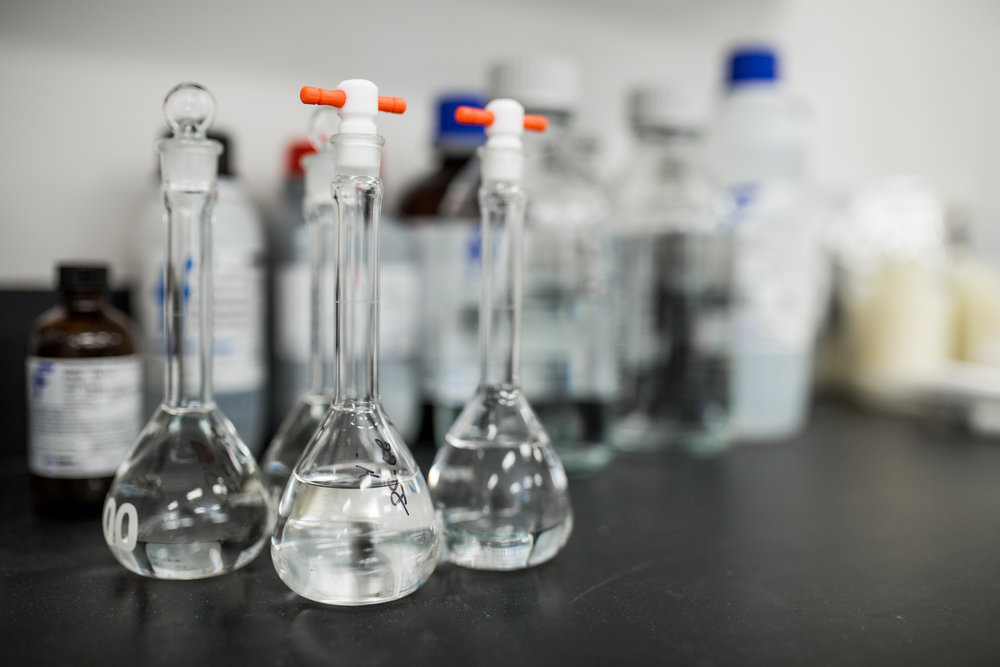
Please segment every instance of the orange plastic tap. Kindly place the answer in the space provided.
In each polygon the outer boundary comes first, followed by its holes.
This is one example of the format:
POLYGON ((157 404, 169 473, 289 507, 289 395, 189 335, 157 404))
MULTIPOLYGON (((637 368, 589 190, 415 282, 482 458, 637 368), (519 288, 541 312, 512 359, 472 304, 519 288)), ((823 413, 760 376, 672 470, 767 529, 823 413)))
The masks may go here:
MULTIPOLYGON (((470 125, 480 125, 488 128, 494 121, 495 117, 493 112, 483 109, 465 106, 459 106, 455 112, 455 120, 460 123, 470 125)), ((548 124, 548 120, 546 116, 533 114, 524 114, 524 129, 539 132, 544 132, 547 128, 548 124)))
MULTIPOLYGON (((305 104, 330 106, 341 108, 346 101, 346 93, 338 89, 332 90, 314 87, 306 86, 300 90, 300 100, 305 104)), ((378 96, 378 110, 389 113, 401 114, 406 111, 406 100, 401 97, 394 97, 378 96)))

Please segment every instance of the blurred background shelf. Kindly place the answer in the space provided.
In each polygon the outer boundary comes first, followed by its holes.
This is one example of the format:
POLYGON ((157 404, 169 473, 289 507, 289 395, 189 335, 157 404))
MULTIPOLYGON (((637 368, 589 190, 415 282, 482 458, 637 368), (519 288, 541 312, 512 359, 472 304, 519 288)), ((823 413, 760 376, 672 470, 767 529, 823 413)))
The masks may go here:
POLYGON ((346 76, 364 76, 410 101, 406 117, 385 121, 387 208, 409 180, 429 167, 435 95, 445 90, 482 88, 486 62, 515 53, 562 52, 576 59, 585 71, 584 98, 603 102, 581 106, 580 128, 592 131, 607 117, 612 130, 601 142, 602 162, 616 169, 627 152, 625 91, 639 81, 668 83, 706 114, 718 96, 724 51, 735 42, 765 40, 779 46, 789 87, 808 103, 815 122, 813 171, 819 186, 844 192, 888 173, 924 174, 948 201, 967 212, 977 245, 1000 250, 1000 203, 993 182, 993 157, 1000 148, 1000 94, 989 73, 1000 70, 1000 6, 988 0, 894 2, 890 0, 757 0, 584 2, 507 0, 485 3, 371 1, 359 4, 296 0, 281 3, 177 0, 168 4, 119 0, 54 4, 15 0, 0 8, 0 84, 6 94, 0 138, 8 171, 0 183, 0 285, 49 286, 53 262, 70 257, 107 261, 121 281, 136 206, 154 174, 153 140, 161 131, 159 103, 164 92, 178 81, 196 79, 211 88, 219 100, 218 128, 231 131, 238 143, 235 160, 258 204, 269 211, 277 204, 285 143, 302 133, 309 112, 296 101, 299 85, 333 85, 346 76))

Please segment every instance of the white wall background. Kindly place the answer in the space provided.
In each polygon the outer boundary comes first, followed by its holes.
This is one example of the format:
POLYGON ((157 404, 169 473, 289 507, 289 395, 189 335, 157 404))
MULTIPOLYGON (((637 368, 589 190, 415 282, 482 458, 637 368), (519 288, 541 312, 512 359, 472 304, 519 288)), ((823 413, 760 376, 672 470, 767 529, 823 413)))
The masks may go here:
POLYGON ((213 90, 220 105, 216 125, 236 135, 235 163, 261 207, 272 207, 279 191, 285 143, 301 132, 309 112, 296 99, 303 84, 332 86, 345 77, 372 78, 388 94, 408 97, 408 115, 381 122, 387 141, 387 197, 429 165, 433 101, 440 90, 479 88, 487 61, 512 52, 563 52, 577 57, 585 68, 587 103, 579 124, 599 133, 606 165, 619 163, 627 149, 623 94, 631 82, 659 79, 671 84, 706 112, 714 98, 725 48, 736 41, 770 39, 782 48, 788 84, 806 100, 815 114, 814 176, 825 189, 843 192, 882 174, 923 173, 951 203, 968 213, 978 245, 987 250, 1000 249, 1000 197, 994 158, 1000 149, 1000 3, 992 0, 510 0, 338 3, 315 0, 239 1, 174 0, 170 2, 4 0, 0 12, 0 286, 49 286, 56 261, 70 259, 109 260, 120 274, 127 262, 128 232, 135 205, 152 178, 155 138, 163 127, 160 105, 164 93, 179 80, 198 80, 213 90))

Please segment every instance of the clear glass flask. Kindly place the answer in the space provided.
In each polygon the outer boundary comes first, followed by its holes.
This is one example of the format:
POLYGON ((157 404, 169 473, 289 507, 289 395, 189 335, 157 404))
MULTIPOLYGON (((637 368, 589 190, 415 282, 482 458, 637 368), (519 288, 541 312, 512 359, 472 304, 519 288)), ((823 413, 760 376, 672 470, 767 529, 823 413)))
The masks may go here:
POLYGON ((227 573, 248 564, 262 550, 272 521, 269 501, 253 457, 229 421, 214 404, 212 388, 212 208, 216 191, 216 159, 221 146, 204 135, 214 115, 215 103, 209 91, 195 84, 180 84, 169 93, 164 104, 165 115, 174 135, 159 142, 167 229, 167 259, 165 267, 166 377, 164 398, 118 470, 105 502, 102 521, 105 539, 115 557, 130 571, 160 579, 193 579, 227 573))
POLYGON ((379 173, 382 138, 376 134, 375 120, 377 88, 369 81, 353 80, 341 82, 341 133, 333 137, 337 174, 332 186, 336 205, 337 251, 336 308, 337 338, 337 378, 334 404, 297 464, 281 499, 271 548, 272 560, 281 580, 299 595, 325 604, 360 605, 387 602, 414 592, 429 578, 439 558, 440 531, 423 474, 381 404, 377 383, 379 290, 378 269, 378 225, 383 191, 379 173))
POLYGON ((713 454, 727 448, 730 405, 730 382, 734 336, 733 234, 722 225, 726 214, 725 198, 701 176, 696 166, 697 131, 667 90, 654 87, 637 88, 630 101, 637 147, 620 182, 617 201, 618 317, 619 396, 612 440, 618 450, 636 453, 678 451, 697 456, 713 454))
POLYGON ((430 488, 443 521, 447 558, 456 565, 485 570, 514 570, 536 565, 552 559, 569 539, 573 522, 565 472, 547 433, 524 396, 520 383, 522 280, 522 242, 527 195, 519 183, 524 162, 519 139, 524 110, 514 100, 496 100, 486 107, 497 118, 488 129, 490 139, 482 150, 483 180, 479 197, 482 220, 482 286, 480 312, 480 335, 481 379, 477 390, 445 437, 429 475, 430 488), (504 128, 518 128, 516 148, 497 140, 509 139, 504 128), (514 116, 516 125, 506 117, 514 116))
POLYGON ((329 140, 335 130, 336 112, 328 108, 318 108, 311 117, 309 136, 317 151, 302 158, 305 177, 303 206, 309 237, 310 291, 310 359, 307 371, 307 387, 280 425, 261 461, 262 475, 276 505, 298 460, 318 429, 334 399, 335 387, 334 320, 334 284, 336 235, 334 203, 330 186, 335 176, 333 148, 329 140))

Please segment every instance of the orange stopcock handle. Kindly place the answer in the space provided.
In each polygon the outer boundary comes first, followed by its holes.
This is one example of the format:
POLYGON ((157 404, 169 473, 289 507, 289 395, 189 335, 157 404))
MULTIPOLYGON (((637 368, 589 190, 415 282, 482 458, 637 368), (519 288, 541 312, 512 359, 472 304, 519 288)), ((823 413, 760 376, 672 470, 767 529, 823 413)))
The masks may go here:
MULTIPOLYGON (((465 106, 459 106, 455 112, 455 120, 460 123, 471 125, 478 125, 489 127, 494 121, 494 114, 488 110, 465 106)), ((524 128, 528 130, 539 132, 543 132, 547 129, 548 123, 547 117, 540 115, 524 114, 524 128)))
MULTIPOLYGON (((331 90, 307 86, 300 90, 300 99, 304 104, 331 106, 341 108, 346 101, 346 93, 341 90, 331 90)), ((378 110, 389 113, 400 114, 406 112, 406 100, 401 97, 390 97, 378 96, 378 110)))

